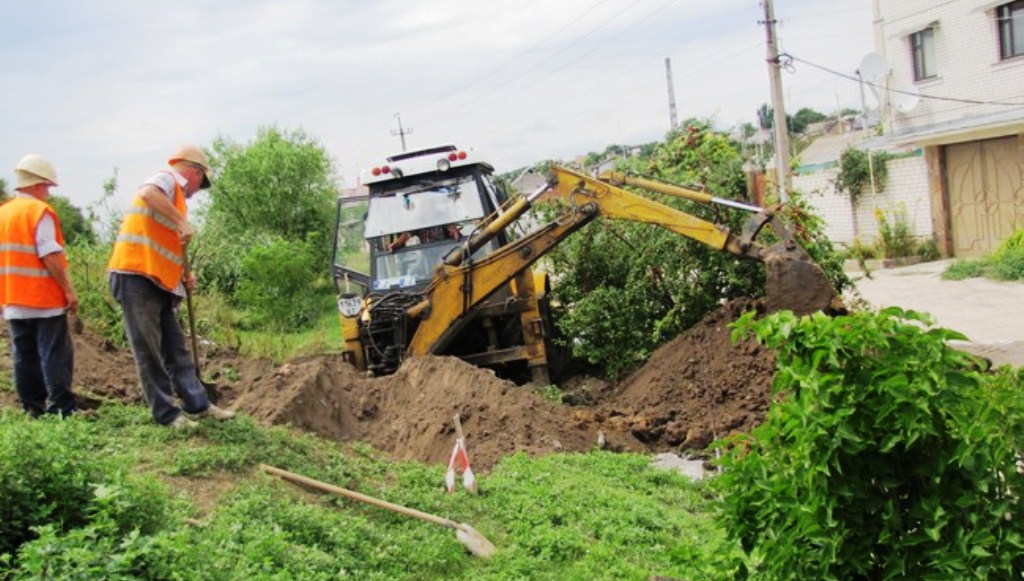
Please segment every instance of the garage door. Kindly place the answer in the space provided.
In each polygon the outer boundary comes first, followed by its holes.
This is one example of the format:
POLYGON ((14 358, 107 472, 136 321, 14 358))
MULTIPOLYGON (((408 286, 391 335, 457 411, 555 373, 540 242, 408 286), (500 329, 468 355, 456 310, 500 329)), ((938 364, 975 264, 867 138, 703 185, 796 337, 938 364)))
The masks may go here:
POLYGON ((1012 137, 946 146, 945 153, 954 252, 956 256, 981 256, 993 250, 1016 230, 1024 228, 1024 148, 1020 139, 1012 137))

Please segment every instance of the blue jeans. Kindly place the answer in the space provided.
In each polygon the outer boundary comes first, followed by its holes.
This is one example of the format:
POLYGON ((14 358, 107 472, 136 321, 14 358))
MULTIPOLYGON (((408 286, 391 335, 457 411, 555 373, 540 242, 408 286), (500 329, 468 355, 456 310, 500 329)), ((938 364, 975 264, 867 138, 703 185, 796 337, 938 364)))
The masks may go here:
POLYGON ((45 413, 59 413, 66 417, 77 409, 75 398, 71 390, 74 362, 74 350, 68 327, 67 314, 53 317, 25 319, 13 319, 8 321, 12 343, 12 352, 15 388, 24 410, 33 417, 45 413), (46 406, 48 397, 50 405, 46 406))
POLYGON ((145 276, 113 273, 110 279, 112 293, 122 307, 128 339, 133 353, 141 386, 154 420, 163 425, 173 422, 183 410, 188 413, 199 413, 206 410, 210 404, 206 390, 198 378, 193 360, 186 346, 184 335, 175 315, 175 308, 179 300, 174 294, 162 289, 145 276), (182 401, 181 408, 176 404, 175 395, 182 401))

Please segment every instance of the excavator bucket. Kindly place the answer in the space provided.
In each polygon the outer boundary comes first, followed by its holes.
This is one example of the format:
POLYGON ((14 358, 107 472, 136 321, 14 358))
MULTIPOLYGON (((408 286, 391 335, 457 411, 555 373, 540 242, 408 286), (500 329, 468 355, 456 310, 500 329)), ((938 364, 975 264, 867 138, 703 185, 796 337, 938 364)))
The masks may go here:
POLYGON ((768 312, 791 310, 797 315, 804 315, 827 309, 831 306, 835 295, 832 285, 822 268, 811 260, 809 256, 800 248, 787 248, 784 242, 768 248, 762 258, 767 270, 767 282, 766 295, 768 312))
POLYGON ((746 255, 764 262, 767 271, 766 306, 768 312, 790 310, 800 316, 831 308, 836 298, 833 285, 823 270, 796 241, 792 232, 775 212, 758 212, 744 224, 740 247, 746 255), (758 245, 754 240, 767 225, 779 241, 769 246, 758 245))

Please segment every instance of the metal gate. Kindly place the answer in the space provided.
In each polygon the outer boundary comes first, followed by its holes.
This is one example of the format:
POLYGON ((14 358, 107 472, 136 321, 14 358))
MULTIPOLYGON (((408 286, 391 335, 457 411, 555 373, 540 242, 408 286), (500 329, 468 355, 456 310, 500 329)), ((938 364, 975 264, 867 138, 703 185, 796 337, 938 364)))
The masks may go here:
POLYGON ((950 204, 954 256, 982 256, 992 251, 1015 231, 1024 227, 1024 143, 1016 136, 945 146, 947 186, 950 204))

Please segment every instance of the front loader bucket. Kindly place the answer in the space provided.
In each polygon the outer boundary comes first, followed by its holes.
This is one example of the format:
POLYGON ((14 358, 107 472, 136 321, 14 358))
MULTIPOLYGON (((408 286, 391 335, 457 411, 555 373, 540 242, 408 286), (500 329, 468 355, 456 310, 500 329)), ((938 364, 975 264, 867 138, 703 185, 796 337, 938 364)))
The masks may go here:
POLYGON ((835 296, 834 288, 822 268, 811 260, 809 256, 800 248, 794 248, 783 242, 768 248, 762 258, 767 270, 767 282, 766 295, 768 312, 790 310, 799 316, 813 313, 830 307, 835 296))

